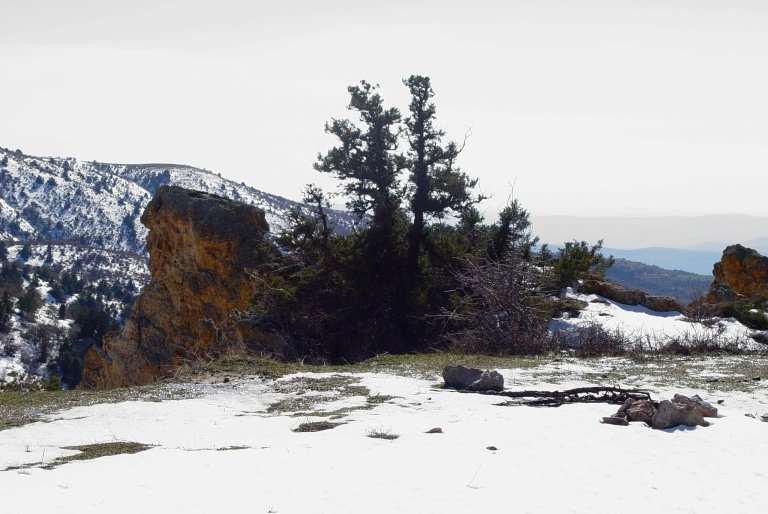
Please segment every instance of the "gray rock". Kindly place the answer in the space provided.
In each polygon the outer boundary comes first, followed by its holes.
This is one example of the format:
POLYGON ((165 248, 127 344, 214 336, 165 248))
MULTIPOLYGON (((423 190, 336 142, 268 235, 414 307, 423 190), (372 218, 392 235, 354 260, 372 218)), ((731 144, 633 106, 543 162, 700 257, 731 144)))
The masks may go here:
POLYGON ((625 411, 628 421, 635 422, 643 422, 652 425, 652 421, 657 409, 650 400, 639 400, 633 402, 625 411))
POLYGON ((699 395, 695 395, 689 398, 682 395, 676 394, 671 401, 680 401, 682 402, 689 401, 693 403, 700 408, 704 417, 718 417, 718 409, 702 399, 699 395))
POLYGON ((624 417, 614 416, 602 417, 602 423, 607 424, 622 426, 626 426, 630 423, 624 417))
POLYGON ((671 400, 665 400, 660 402, 657 410, 653 417, 651 425, 653 429, 665 429, 675 427, 680 425, 691 426, 709 426, 709 422, 704 419, 703 410, 696 402, 682 395, 677 395, 671 400))
POLYGON ((487 370, 482 370, 474 368, 467 368, 461 365, 446 365, 443 370, 442 374, 444 379, 446 388, 454 388, 459 390, 482 391, 503 391, 503 378, 497 371, 487 370))

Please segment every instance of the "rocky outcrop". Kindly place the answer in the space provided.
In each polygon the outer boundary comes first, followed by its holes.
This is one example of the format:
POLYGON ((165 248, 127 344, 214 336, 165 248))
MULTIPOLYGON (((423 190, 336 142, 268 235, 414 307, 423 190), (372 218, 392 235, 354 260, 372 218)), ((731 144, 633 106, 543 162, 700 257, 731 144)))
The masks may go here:
POLYGON ((720 261, 715 264, 713 270, 714 280, 710 288, 706 299, 708 303, 715 303, 757 296, 768 297, 768 257, 763 256, 754 250, 737 244, 727 247, 724 251, 720 261))
POLYGON ((619 303, 627 305, 641 305, 651 310, 659 312, 676 311, 681 312, 684 308, 677 301, 670 297, 666 297, 650 295, 640 290, 628 289, 620 285, 602 280, 590 278, 583 281, 579 287, 579 291, 586 294, 596 294, 619 303))
POLYGON ((444 379, 446 388, 452 388, 460 390, 479 391, 502 391, 504 382, 503 377, 496 371, 467 368, 461 365, 446 365, 443 370, 442 374, 444 379))
MULTIPOLYGON (((221 351, 221 332, 233 309, 247 309, 251 293, 247 272, 255 269, 269 258, 270 247, 263 241, 268 228, 263 211, 255 207, 214 195, 173 186, 161 186, 140 219, 149 230, 147 246, 150 257, 151 280, 136 300, 122 332, 105 335, 101 348, 93 347, 85 355, 82 386, 86 388, 109 388, 148 383, 167 373, 186 359, 215 355, 221 351)), ((245 335, 234 333, 226 341, 245 335)))

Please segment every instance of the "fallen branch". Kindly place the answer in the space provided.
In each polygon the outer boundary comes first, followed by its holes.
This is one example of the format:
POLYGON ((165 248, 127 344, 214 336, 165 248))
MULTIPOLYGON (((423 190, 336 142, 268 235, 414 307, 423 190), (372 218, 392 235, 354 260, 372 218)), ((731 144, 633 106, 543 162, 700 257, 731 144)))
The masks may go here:
POLYGON ((478 391, 479 394, 502 396, 516 399, 496 404, 498 406, 515 406, 522 405, 540 407, 558 407, 565 404, 578 403, 599 403, 622 404, 628 400, 652 400, 649 392, 636 389, 625 389, 617 387, 610 387, 595 386, 591 387, 583 387, 560 391, 478 391))

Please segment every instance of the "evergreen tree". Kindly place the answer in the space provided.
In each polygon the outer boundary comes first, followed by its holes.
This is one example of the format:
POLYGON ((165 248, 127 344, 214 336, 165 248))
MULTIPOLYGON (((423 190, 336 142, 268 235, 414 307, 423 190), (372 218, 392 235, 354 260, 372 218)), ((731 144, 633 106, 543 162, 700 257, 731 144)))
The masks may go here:
POLYGON ((430 217, 441 219, 451 213, 456 214, 484 198, 473 196, 472 190, 477 183, 477 179, 471 179, 457 167, 456 161, 462 149, 454 142, 441 144, 445 133, 434 126, 436 108, 432 100, 434 94, 429 77, 413 75, 402 81, 409 89, 411 96, 411 102, 409 106, 410 115, 405 121, 405 132, 409 145, 407 165, 410 173, 409 178, 411 185, 410 206, 413 217, 413 224, 411 228, 408 255, 408 266, 410 270, 416 270, 418 257, 422 247, 426 223, 430 217))
POLYGON ((605 271, 615 262, 612 256, 606 257, 600 253, 603 241, 599 241, 590 247, 586 241, 566 242, 559 250, 559 254, 552 267, 556 276, 556 286, 561 289, 572 286, 579 280, 591 274, 599 276, 603 275, 605 271))
POLYGON ((13 312, 13 303, 8 292, 4 291, 2 296, 2 300, 0 300, 0 331, 8 331, 10 328, 10 323, 13 312))
POLYGON ((7 247, 4 242, 0 240, 0 261, 4 261, 7 260, 8 254, 7 247))
POLYGON ((21 260, 26 261, 31 257, 32 253, 31 246, 28 244, 24 244, 18 255, 21 260))
POLYGON ((347 206, 361 218, 370 214, 369 232, 377 251, 385 261, 392 257, 394 229, 402 195, 398 187, 398 178, 405 164, 403 156, 398 151, 400 112, 397 108, 385 108, 377 87, 361 80, 360 86, 349 86, 350 100, 348 108, 358 114, 361 126, 350 120, 333 119, 324 129, 338 138, 340 144, 323 156, 319 156, 314 168, 320 172, 334 174, 342 183, 343 191, 349 199, 347 206))
POLYGON ((496 261, 503 259, 510 246, 514 245, 519 253, 524 257, 530 259, 531 249, 538 242, 538 238, 532 237, 530 231, 531 223, 528 211, 522 207, 516 199, 512 198, 507 206, 500 211, 498 223, 493 226, 486 251, 488 259, 496 261))

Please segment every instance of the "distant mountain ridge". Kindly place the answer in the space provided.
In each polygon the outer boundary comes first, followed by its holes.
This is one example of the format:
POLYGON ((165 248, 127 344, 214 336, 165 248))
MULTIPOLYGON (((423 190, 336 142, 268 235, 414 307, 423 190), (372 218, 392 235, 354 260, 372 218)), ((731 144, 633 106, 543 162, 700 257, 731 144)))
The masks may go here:
MULTIPOLYGON (((72 158, 37 157, 0 148, 0 239, 26 241, 45 240, 70 241, 107 249, 145 254, 146 229, 139 220, 144 208, 159 185, 171 184, 216 194, 251 204, 264 209, 271 233, 279 233, 287 228, 289 215, 293 209, 307 209, 304 205, 222 177, 209 171, 185 165, 167 164, 117 164, 82 161, 72 158)), ((342 233, 350 231, 355 220, 352 214, 329 209, 329 216, 335 228, 342 233)))
POLYGON ((714 263, 718 261, 722 253, 722 248, 717 251, 681 249, 675 248, 650 247, 629 250, 613 248, 603 248, 602 252, 607 255, 660 267, 669 270, 678 270, 694 274, 711 276, 714 263))
POLYGON ((617 257, 613 266, 606 271, 605 276, 610 280, 631 289, 638 289, 656 296, 668 296, 674 298, 684 305, 706 293, 713 280, 713 275, 698 274, 677 270, 665 269, 661 267, 617 257))

